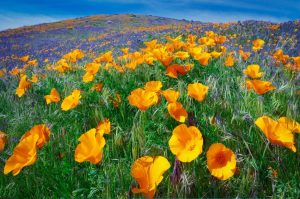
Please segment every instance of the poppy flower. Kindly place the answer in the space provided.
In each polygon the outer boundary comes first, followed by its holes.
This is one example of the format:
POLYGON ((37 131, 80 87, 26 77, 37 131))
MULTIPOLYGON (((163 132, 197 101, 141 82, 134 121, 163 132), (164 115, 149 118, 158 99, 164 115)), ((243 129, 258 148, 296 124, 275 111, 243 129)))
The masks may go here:
POLYGON ((248 65, 246 69, 244 70, 243 71, 244 74, 253 79, 261 78, 264 73, 265 72, 260 72, 259 69, 260 71, 260 66, 255 64, 253 65, 248 65))
POLYGON ((274 120, 266 116, 263 116, 258 118, 255 122, 255 123, 265 135, 272 144, 283 146, 288 148, 294 152, 296 152, 296 148, 294 145, 294 136, 291 129, 290 130, 286 124, 287 123, 283 123, 283 118, 281 122, 274 121, 274 120))
POLYGON ((144 87, 144 88, 146 91, 157 92, 161 90, 159 89, 161 89, 163 85, 162 85, 161 81, 150 81, 146 83, 144 87))
POLYGON ((229 55, 229 57, 228 55, 224 63, 225 66, 230 67, 234 66, 235 59, 233 55, 229 55))
POLYGON ((53 102, 54 102, 56 103, 60 101, 60 96, 58 92, 55 88, 52 88, 50 94, 45 96, 44 97, 46 101, 47 104, 49 104, 53 102))
POLYGON ((131 174, 134 179, 138 182, 139 186, 139 188, 136 187, 132 188, 132 192, 135 193, 143 193, 145 197, 149 199, 154 198, 154 196, 156 192, 157 187, 161 182, 163 179, 163 175, 170 167, 171 166, 169 162, 165 157, 159 156, 155 157, 145 156, 136 160, 133 164, 131 168, 131 174))
POLYGON ((48 127, 47 126, 43 124, 38 124, 40 125, 36 125, 33 127, 22 136, 21 140, 25 139, 25 138, 33 135, 34 134, 38 135, 38 139, 36 143, 37 148, 41 148, 49 139, 50 135, 50 131, 48 127))
POLYGON ((271 82, 259 80, 246 80, 246 87, 248 90, 253 89, 256 93, 261 95, 266 93, 268 92, 276 89, 277 88, 273 86, 271 82))
POLYGON ((18 96, 19 97, 23 96, 26 91, 30 86, 30 82, 26 80, 26 78, 27 76, 22 74, 20 77, 20 81, 17 90, 16 88, 16 93, 18 96))
POLYGON ((20 57, 20 60, 23 62, 27 62, 29 59, 29 55, 25 56, 20 57))
POLYGON ((92 85, 94 86, 90 89, 93 91, 96 90, 94 91, 101 92, 103 89, 103 85, 104 84, 100 83, 98 84, 92 85))
POLYGON ((222 54, 222 52, 213 51, 212 53, 211 51, 211 56, 216 59, 217 58, 219 58, 222 54))
POLYGON ((280 117, 282 118, 279 118, 278 122, 284 125, 294 133, 300 133, 300 124, 297 122, 289 118, 285 117, 280 117))
POLYGON ((194 84, 189 84, 188 87, 188 95, 200 102, 202 102, 205 98, 207 94, 209 87, 204 85, 200 83, 192 83, 194 84))
POLYGON ((244 52, 243 50, 239 50, 239 54, 242 58, 244 62, 245 61, 250 57, 251 53, 249 52, 244 52))
POLYGON ((80 97, 81 99, 81 94, 80 90, 77 90, 77 89, 73 91, 71 95, 67 96, 63 101, 61 105, 61 109, 65 111, 67 111, 76 107, 79 103, 80 97))
POLYGON ((252 44, 253 45, 252 48, 253 51, 256 52, 261 49, 262 49, 263 45, 264 45, 265 41, 261 39, 257 39, 253 41, 252 44))
POLYGON ((145 111, 146 110, 151 106, 157 103, 158 101, 158 97, 156 93, 151 91, 144 90, 144 89, 139 88, 134 90, 133 90, 129 96, 128 97, 128 98, 130 105, 135 106, 141 110, 141 111, 145 111))
POLYGON ((185 59, 189 58, 189 53, 187 52, 181 51, 179 51, 175 53, 174 57, 177 58, 181 59, 182 60, 187 60, 185 59))
POLYGON ((33 165, 36 162, 37 158, 37 149, 36 145, 38 138, 39 140, 39 135, 37 134, 32 134, 32 135, 25 138, 21 140, 14 150, 13 153, 6 162, 4 168, 4 173, 5 175, 11 172, 12 170, 13 176, 14 176, 18 175, 23 168, 27 166, 33 165))
POLYGON ((192 67, 192 65, 187 65, 185 66, 177 64, 173 64, 166 67, 167 71, 166 75, 173 78, 178 78, 179 75, 184 75, 188 72, 189 72, 192 67))
POLYGON ((169 141, 169 145, 171 152, 175 155, 176 155, 177 159, 182 162, 190 162, 196 159, 202 152, 203 144, 203 140, 202 135, 198 128, 194 126, 187 127, 185 124, 181 124, 174 129, 171 137, 169 141))
POLYGON ((166 99, 168 103, 171 103, 176 102, 179 97, 180 93, 177 91, 170 89, 163 91, 162 94, 166 99))
POLYGON ((86 71, 85 75, 83 77, 83 82, 86 83, 92 81, 93 81, 93 80, 98 72, 100 67, 100 64, 96 63, 88 63, 85 67, 85 71, 86 71))
POLYGON ((34 66, 34 67, 38 66, 38 62, 35 58, 35 60, 31 60, 27 62, 27 65, 30 66, 34 66))
POLYGON ((97 132, 95 128, 94 128, 80 136, 79 141, 81 142, 77 146, 75 150, 75 161, 81 163, 86 161, 89 162, 93 164, 97 164, 102 160, 103 154, 103 147, 104 147, 106 143, 104 138, 101 134, 97 132))
POLYGON ((236 170, 236 157, 232 150, 220 143, 215 143, 210 146, 208 150, 206 155, 207 157, 207 165, 209 170, 211 174, 212 175, 218 179, 223 181, 228 179, 233 176, 236 170))
POLYGON ((0 131, 0 151, 1 153, 4 149, 7 142, 7 135, 3 132, 0 131))
POLYGON ((104 119, 104 120, 100 122, 99 123, 96 128, 98 134, 99 132, 101 135, 106 134, 110 134, 111 129, 111 125, 109 119, 105 118, 104 119))
POLYGON ((179 122, 183 123, 187 119, 188 115, 187 111, 186 111, 181 103, 177 102, 172 102, 174 103, 169 103, 168 106, 168 111, 171 116, 172 117, 179 122))
POLYGON ((38 76, 36 75, 34 75, 32 76, 30 81, 33 83, 37 83, 38 81, 38 76))
POLYGON ((203 66, 207 66, 209 62, 210 57, 211 59, 211 54, 206 52, 202 52, 204 53, 200 53, 199 55, 194 56, 194 60, 195 59, 203 66))
POLYGON ((288 55, 284 55, 283 50, 279 49, 277 50, 276 50, 272 56, 275 60, 282 62, 282 64, 286 64, 289 58, 289 57, 288 55))

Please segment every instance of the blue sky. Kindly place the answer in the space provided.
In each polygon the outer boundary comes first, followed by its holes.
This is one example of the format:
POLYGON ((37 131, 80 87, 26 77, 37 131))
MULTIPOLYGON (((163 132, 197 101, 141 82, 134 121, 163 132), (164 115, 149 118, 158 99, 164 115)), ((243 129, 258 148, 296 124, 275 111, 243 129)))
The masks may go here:
POLYGON ((300 0, 183 0, 179 1, 165 0, 77 0, 2 0, 0 10, 0 30, 41 23, 58 21, 64 19, 100 14, 114 14, 123 13, 144 14, 169 17, 173 18, 182 19, 197 20, 207 22, 223 22, 252 19, 278 22, 291 20, 300 19, 300 0))

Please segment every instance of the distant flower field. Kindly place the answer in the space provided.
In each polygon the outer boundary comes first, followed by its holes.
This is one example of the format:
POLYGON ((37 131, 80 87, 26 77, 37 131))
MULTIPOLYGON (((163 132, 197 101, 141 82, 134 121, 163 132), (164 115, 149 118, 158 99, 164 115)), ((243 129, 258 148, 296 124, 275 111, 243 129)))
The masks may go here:
POLYGON ((156 17, 135 15, 115 15, 111 16, 96 16, 0 32, 0 170, 0 198, 202 198, 245 197, 300 198, 300 113, 300 21, 277 23, 251 21, 221 24, 193 22, 156 17))

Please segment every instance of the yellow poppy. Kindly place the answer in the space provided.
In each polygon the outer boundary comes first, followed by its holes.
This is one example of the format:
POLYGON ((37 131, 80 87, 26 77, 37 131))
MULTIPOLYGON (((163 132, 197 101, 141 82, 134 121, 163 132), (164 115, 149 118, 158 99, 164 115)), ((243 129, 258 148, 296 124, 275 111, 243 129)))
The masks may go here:
POLYGON ((220 180, 226 180, 233 176, 236 170, 236 159, 235 155, 232 150, 220 143, 215 143, 210 146, 208 150, 206 155, 207 157, 207 165, 209 170, 212 175, 220 180))
POLYGON ((161 90, 159 89, 161 89, 163 85, 162 85, 161 81, 150 81, 146 83, 144 87, 144 88, 146 91, 157 92, 161 90))
POLYGON ((131 170, 131 174, 134 179, 138 182, 139 186, 139 188, 136 187, 132 188, 132 192, 135 193, 143 193, 145 197, 149 199, 154 198, 155 193, 158 185, 160 184, 163 179, 163 174, 169 169, 171 165, 165 157, 159 156, 155 157, 145 156, 136 160, 133 164, 131 170))
POLYGON ((187 127, 185 124, 182 124, 178 126, 173 130, 172 136, 169 141, 169 145, 171 152, 175 155, 176 155, 177 159, 182 162, 190 162, 194 160, 202 153, 203 141, 202 135, 198 128, 194 126, 187 127))

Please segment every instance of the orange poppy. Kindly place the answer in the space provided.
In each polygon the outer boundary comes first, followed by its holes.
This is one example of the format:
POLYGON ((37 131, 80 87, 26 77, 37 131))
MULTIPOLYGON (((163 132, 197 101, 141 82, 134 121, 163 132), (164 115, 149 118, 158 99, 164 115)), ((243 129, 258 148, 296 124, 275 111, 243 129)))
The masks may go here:
POLYGON ((220 180, 226 180, 233 176, 236 170, 236 159, 235 155, 233 151, 222 144, 220 143, 215 143, 210 146, 208 150, 206 155, 207 157, 207 165, 209 170, 212 175, 220 180))
POLYGON ((229 55, 229 57, 228 55, 224 63, 225 66, 230 67, 234 66, 235 59, 233 55, 229 55))
POLYGON ((20 80, 17 90, 16 88, 16 93, 18 96, 19 97, 23 96, 26 91, 30 86, 30 82, 26 80, 26 78, 27 76, 22 74, 21 73, 20 80))
POLYGON ((94 91, 101 92, 103 90, 103 86, 105 86, 101 83, 97 84, 93 85, 94 86, 90 89, 93 91, 96 90, 94 91))
POLYGON ((167 71, 166 75, 173 78, 178 78, 179 75, 184 75, 188 72, 189 72, 192 67, 192 65, 182 66, 184 65, 175 64, 171 64, 173 65, 167 66, 167 71))
POLYGON ((249 77, 254 79, 259 78, 261 78, 264 73, 265 72, 260 72, 259 69, 260 71, 260 66, 255 64, 253 65, 248 65, 246 69, 242 71, 244 72, 243 73, 249 77))
POLYGON ((27 62, 29 59, 29 55, 24 56, 20 57, 20 60, 23 62, 27 62))
POLYGON ((168 103, 171 103, 176 102, 179 97, 180 93, 177 91, 170 89, 163 91, 162 94, 166 99, 168 103))
POLYGON ((168 111, 171 116, 172 117, 179 122, 184 123, 188 116, 188 114, 181 103, 179 102, 172 102, 174 103, 169 103, 168 106, 168 111))
POLYGON ((7 142, 7 136, 4 132, 0 131, 0 151, 1 153, 4 149, 7 142))
POLYGON ((182 124, 178 126, 173 130, 172 136, 169 141, 169 145, 171 152, 175 155, 176 155, 177 159, 182 162, 190 162, 196 159, 202 152, 203 144, 203 140, 202 135, 198 128, 194 126, 187 127, 185 124, 182 124))
POLYGON ((243 50, 239 50, 239 54, 242 58, 244 62, 245 61, 250 57, 251 53, 249 52, 244 52, 243 50))
POLYGON ((253 41, 252 44, 253 45, 252 48, 253 51, 256 52, 261 49, 262 49, 265 42, 265 41, 261 39, 257 39, 253 41))
POLYGON ((138 182, 139 186, 139 188, 136 187, 132 188, 132 192, 135 193, 143 193, 145 197, 149 199, 154 198, 154 196, 156 192, 157 187, 161 182, 163 179, 163 175, 170 167, 171 166, 169 162, 165 157, 159 156, 155 157, 145 156, 136 160, 133 164, 131 170, 131 174, 134 179, 138 182))
POLYGON ((144 87, 145 90, 147 91, 156 92, 160 91, 163 85, 162 85, 161 81, 150 81, 146 83, 144 87))
POLYGON ((46 101, 47 104, 49 104, 53 102, 54 102, 56 103, 60 101, 60 96, 58 92, 55 88, 52 88, 50 94, 45 96, 44 97, 46 101))
POLYGON ((21 140, 22 140, 28 137, 33 135, 34 134, 38 135, 38 139, 36 143, 37 148, 40 148, 49 140, 50 136, 50 132, 49 128, 46 125, 42 124, 38 124, 40 125, 36 125, 33 127, 22 136, 21 140))
POLYGON ((80 90, 77 90, 77 89, 73 91, 71 95, 67 96, 63 101, 61 105, 61 109, 65 111, 67 111, 76 107, 79 103, 80 97, 81 99, 81 94, 80 90))
POLYGON ((199 54, 195 56, 194 55, 194 60, 195 58, 198 62, 199 61, 200 64, 204 66, 207 66, 209 62, 210 57, 211 59, 211 54, 206 52, 204 52, 199 54))
POLYGON ((97 164, 102 160, 103 154, 103 147, 104 147, 106 143, 104 138, 101 134, 96 132, 98 131, 94 128, 80 136, 79 141, 81 142, 77 146, 75 150, 75 161, 79 162, 79 163, 87 161, 93 164, 97 164))
POLYGON ((151 91, 144 90, 144 89, 139 88, 134 90, 133 90, 129 96, 128 97, 128 98, 130 105, 135 106, 141 110, 144 111, 148 109, 151 106, 157 103, 158 101, 158 97, 156 93, 151 91))
POLYGON ((256 93, 261 95, 264 94, 268 92, 276 89, 277 88, 273 86, 271 82, 259 80, 246 80, 246 86, 248 90, 253 89, 256 93))
POLYGON ((289 118, 285 117, 280 117, 282 118, 279 118, 278 122, 284 125, 285 125, 285 127, 289 129, 294 133, 300 133, 300 124, 297 122, 289 118))
POLYGON ((194 84, 189 84, 188 87, 188 95, 200 102, 202 102, 205 98, 209 89, 209 87, 204 85, 200 83, 192 83, 194 84))
POLYGON ((32 135, 25 138, 20 141, 20 142, 15 148, 13 153, 6 162, 4 168, 4 173, 5 175, 12 171, 13 175, 14 176, 18 175, 23 168, 24 167, 32 165, 36 162, 37 158, 37 149, 36 145, 38 138, 39 140, 39 135, 37 134, 32 134, 32 135))
POLYGON ((296 148, 294 144, 294 136, 291 129, 290 130, 286 124, 287 123, 283 123, 283 118, 280 123, 266 116, 263 116, 258 118, 255 122, 255 123, 265 135, 272 144, 280 145, 288 148, 294 152, 296 152, 296 148))

